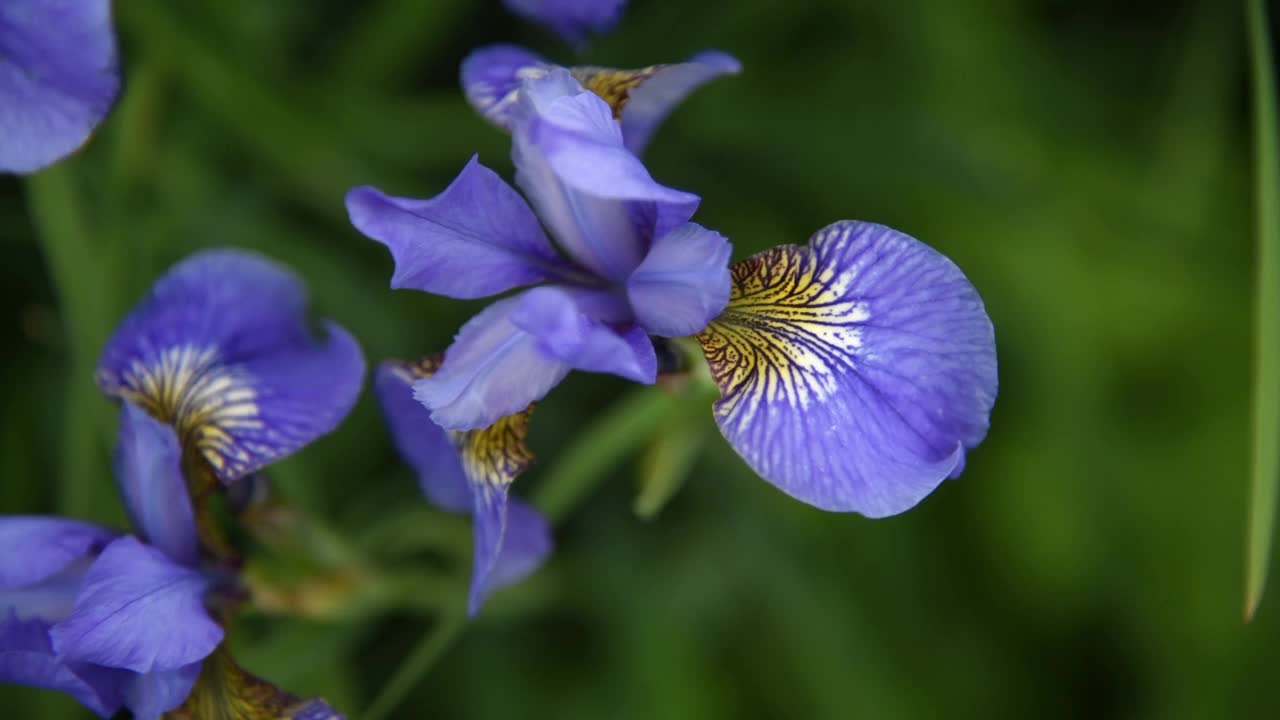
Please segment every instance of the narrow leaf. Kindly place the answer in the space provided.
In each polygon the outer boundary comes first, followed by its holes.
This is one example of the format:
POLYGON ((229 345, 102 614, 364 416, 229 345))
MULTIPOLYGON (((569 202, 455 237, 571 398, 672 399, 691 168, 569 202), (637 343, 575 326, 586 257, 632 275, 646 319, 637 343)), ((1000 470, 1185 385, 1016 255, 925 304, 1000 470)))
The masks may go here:
POLYGON ((1247 0, 1249 35, 1254 80, 1255 154, 1256 167, 1258 254, 1257 299, 1257 354, 1255 359, 1254 418, 1254 443, 1244 610, 1247 621, 1255 615, 1264 590, 1273 542, 1278 490, 1280 486, 1280 167, 1278 163, 1276 90, 1266 11, 1263 0, 1247 0))

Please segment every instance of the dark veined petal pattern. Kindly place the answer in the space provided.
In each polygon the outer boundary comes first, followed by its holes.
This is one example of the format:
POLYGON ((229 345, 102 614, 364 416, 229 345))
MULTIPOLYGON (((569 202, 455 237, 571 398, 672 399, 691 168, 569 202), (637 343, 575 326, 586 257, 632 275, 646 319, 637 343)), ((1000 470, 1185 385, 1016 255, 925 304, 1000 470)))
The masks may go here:
POLYGON ((360 391, 364 373, 364 360, 357 342, 342 328, 326 322, 324 340, 316 341, 308 330, 305 313, 306 295, 300 280, 283 266, 249 251, 224 249, 200 252, 178 263, 157 281, 146 298, 121 323, 103 351, 95 379, 106 394, 137 404, 155 418, 173 426, 184 449, 197 449, 223 482, 233 481, 289 454, 334 429, 350 410, 360 391))
POLYGON ((715 416, 725 438, 761 476, 800 500, 828 510, 857 512, 875 518, 909 509, 963 467, 965 451, 984 439, 997 390, 994 330, 975 289, 950 260, 915 239, 879 224, 845 221, 820 229, 807 247, 781 246, 744 260, 732 268, 733 286, 727 310, 698 336, 723 397, 715 405, 715 416))
POLYGON ((384 363, 378 374, 378 394, 394 440, 403 457, 418 473, 421 486, 432 501, 451 511, 462 511, 456 504, 460 489, 468 495, 468 508, 474 519, 473 570, 468 599, 469 612, 476 615, 485 598, 493 591, 522 580, 538 568, 552 548, 549 524, 536 510, 508 495, 511 484, 533 463, 533 455, 525 443, 532 407, 503 417, 486 429, 447 431, 432 421, 430 411, 413 401, 413 383, 432 376, 442 365, 442 356, 433 355, 412 363, 394 361, 384 363))

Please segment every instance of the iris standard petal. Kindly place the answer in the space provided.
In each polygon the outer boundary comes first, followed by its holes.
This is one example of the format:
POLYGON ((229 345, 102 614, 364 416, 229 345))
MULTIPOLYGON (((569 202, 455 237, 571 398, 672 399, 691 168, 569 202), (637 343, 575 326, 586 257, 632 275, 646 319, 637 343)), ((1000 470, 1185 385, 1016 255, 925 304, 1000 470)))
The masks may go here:
POLYGON ((510 12, 555 31, 565 42, 576 46, 582 43, 587 34, 607 31, 617 24, 627 0, 503 0, 510 12))
POLYGON ((122 690, 132 673, 81 663, 68 663, 59 658, 51 646, 48 624, 37 620, 21 620, 11 614, 0 613, 0 682, 11 683, 67 693, 100 717, 109 719, 122 705, 122 690))
POLYGON ((347 194, 346 204, 352 224, 365 235, 389 248, 396 263, 391 288, 409 288, 460 299, 483 297, 556 277, 567 268, 548 240, 527 202, 492 170, 480 164, 474 155, 455 180, 443 192, 427 201, 392 197, 370 187, 355 188, 347 194))
POLYGON ((511 316, 511 323, 537 339, 537 346, 543 355, 560 360, 574 369, 612 374, 641 383, 652 384, 656 379, 656 354, 644 331, 632 325, 617 327, 596 320, 591 314, 593 295, 555 286, 545 286, 526 291, 511 316))
POLYGON ((452 512, 470 512, 472 508, 471 491, 467 483, 458 453, 447 431, 432 421, 430 412, 414 398, 413 383, 434 373, 442 361, 442 356, 434 355, 414 363, 391 361, 382 363, 376 374, 376 391, 393 443, 404 460, 416 472, 422 492, 436 505, 452 512))
POLYGON ((792 496, 821 508, 879 517, 902 512, 920 501, 963 463, 964 453, 983 439, 998 387, 993 328, 975 289, 951 261, 917 240, 886 227, 870 223, 839 222, 816 233, 807 248, 783 245, 734 265, 733 288, 727 309, 698 336, 723 396, 714 407, 717 421, 726 439, 759 474, 792 496))
POLYGON ((124 688, 124 702, 133 714, 134 720, 161 720, 163 714, 182 705, 190 693, 201 671, 202 662, 197 662, 172 670, 154 672, 134 675, 124 688))
POLYGON ((146 546, 133 537, 120 538, 107 547, 88 571, 72 614, 50 630, 56 651, 68 659, 145 673, 177 669, 205 659, 223 639, 223 630, 210 616, 202 602, 210 581, 197 571, 173 562, 160 550, 146 546))
POLYGON ((526 80, 542 77, 553 67, 540 56, 522 47, 508 44, 495 44, 474 50, 463 60, 460 70, 460 78, 464 93, 470 105, 486 119, 503 129, 511 130, 511 114, 516 105, 521 85, 526 80))
POLYGON ((728 301, 731 282, 728 262, 733 248, 723 236, 693 223, 686 224, 657 239, 644 260, 627 281, 627 295, 639 323, 651 334, 668 337, 679 337, 692 335, 703 330, 709 322, 723 311, 728 301))
POLYGON ((57 517, 35 516, 0 516, 0 590, 15 589, 36 584, 55 575, 74 562, 96 554, 116 537, 116 533, 88 523, 57 517))
POLYGON ((0 4, 0 172, 32 173, 66 156, 82 145, 113 105, 119 90, 118 59, 111 23, 111 0, 6 0, 0 4))
POLYGON ((522 295, 496 301, 464 325, 446 352, 443 363, 433 376, 414 382, 414 397, 430 410, 432 421, 448 430, 469 430, 489 427, 501 417, 522 411, 531 403, 545 396, 548 391, 562 380, 571 368, 568 364, 544 354, 538 347, 538 339, 511 322, 511 315, 518 306, 522 295))
POLYGON ((735 57, 720 51, 706 51, 682 63, 659 65, 633 70, 623 70, 595 67, 580 67, 571 69, 574 75, 586 89, 596 93, 608 102, 619 119, 626 146, 637 155, 642 154, 656 130, 671 112, 690 94, 706 83, 721 76, 737 74, 741 71, 741 64, 735 57))
POLYGON ((96 379, 106 394, 133 402, 176 429, 181 445, 198 449, 223 481, 235 480, 288 455, 334 428, 349 411, 360 391, 364 370, 363 358, 352 336, 334 325, 327 325, 327 337, 318 343, 307 328, 304 289, 298 278, 282 266, 252 252, 226 249, 198 252, 170 269, 116 330, 100 358, 96 379))
POLYGON ((194 566, 200 557, 194 516, 188 488, 181 469, 181 449, 173 427, 158 422, 131 402, 125 401, 122 405, 114 461, 116 479, 131 523, 138 535, 177 562, 194 566))
POLYGON ((512 156, 517 171, 516 182, 561 246, 575 261, 608 281, 623 282, 642 259, 656 231, 653 223, 660 217, 667 226, 686 222, 697 208, 699 197, 657 184, 640 161, 623 144, 620 129, 607 104, 595 94, 581 89, 565 70, 557 69, 540 79, 526 82, 520 96, 521 110, 514 134, 512 156))

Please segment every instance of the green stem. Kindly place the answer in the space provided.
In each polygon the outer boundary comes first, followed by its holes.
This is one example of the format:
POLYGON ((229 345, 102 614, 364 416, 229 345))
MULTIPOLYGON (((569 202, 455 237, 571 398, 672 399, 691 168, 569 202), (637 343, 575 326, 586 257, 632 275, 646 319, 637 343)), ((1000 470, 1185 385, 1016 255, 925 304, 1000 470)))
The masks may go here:
POLYGON ((634 390, 591 423, 562 454, 534 496, 534 504, 555 521, 561 521, 591 492, 610 469, 617 465, 621 458, 638 450, 661 427, 684 413, 700 409, 706 411, 706 396, 699 385, 678 397, 650 388, 634 390))
POLYGON ((1280 483, 1280 449, 1276 446, 1280 431, 1280 169, 1278 165, 1276 92, 1266 10, 1263 0, 1246 0, 1253 71, 1258 240, 1257 339, 1255 364, 1253 468, 1251 492, 1244 613, 1247 620, 1252 618, 1264 592, 1273 542, 1278 487, 1280 483))
POLYGON ((111 507, 104 440, 108 420, 105 403, 92 383, 97 354, 113 324, 115 276, 91 237, 70 164, 64 162, 29 178, 26 187, 30 212, 42 243, 66 331, 69 354, 59 484, 59 511, 70 516, 104 519, 104 508, 111 507))
POLYGON ((364 720, 382 720, 391 714, 449 648, 465 627, 466 620, 463 614, 444 614, 423 634, 417 645, 384 686, 366 711, 359 716, 364 720))

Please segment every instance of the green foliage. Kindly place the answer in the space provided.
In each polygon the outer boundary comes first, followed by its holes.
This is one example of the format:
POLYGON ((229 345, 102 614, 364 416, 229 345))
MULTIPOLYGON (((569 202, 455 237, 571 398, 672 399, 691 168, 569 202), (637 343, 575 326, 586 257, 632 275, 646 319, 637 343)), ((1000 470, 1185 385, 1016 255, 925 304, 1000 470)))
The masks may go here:
MULTIPOLYGON (((540 461, 515 489, 558 515, 557 555, 533 580, 496 596, 480 618, 453 634, 466 576, 467 525, 421 507, 413 477, 396 459, 368 393, 341 430, 272 470, 282 494, 372 557, 401 570, 436 562, 439 572, 386 578, 421 607, 328 622, 249 617, 233 632, 237 656, 248 669, 304 696, 323 694, 352 714, 372 706, 385 717, 496 718, 1146 718, 1269 717, 1280 705, 1273 672, 1280 660, 1280 613, 1264 611, 1251 627, 1239 623, 1241 517, 1246 517, 1254 264, 1242 18, 1237 3, 959 2, 634 0, 617 32, 596 40, 582 62, 632 67, 680 59, 709 46, 737 53, 746 71, 701 90, 663 128, 645 160, 657 179, 703 195, 698 221, 731 237, 738 258, 844 218, 883 221, 923 239, 955 259, 981 291, 998 332, 1002 386, 987 442, 970 455, 967 471, 911 512, 885 522, 819 512, 794 502, 756 478, 712 433, 680 492, 650 521, 634 515, 636 465, 653 429, 688 411, 682 403, 599 376, 575 375, 537 408, 530 443, 540 461)), ((83 154, 28 182, 0 179, 0 295, 4 296, 0 512, 67 512, 120 523, 107 460, 113 421, 89 377, 99 347, 118 319, 165 267, 200 246, 235 245, 258 249, 300 270, 321 313, 352 329, 372 362, 440 350, 478 304, 387 290, 391 260, 347 225, 341 194, 359 183, 422 198, 438 192, 472 155, 509 174, 508 139, 473 116, 456 85, 458 61, 479 43, 521 41, 567 62, 571 51, 503 12, 498 1, 409 0, 188 3, 116 2, 128 83, 123 102, 83 154)), ((0 685, 0 704, 10 716, 53 720, 88 717, 72 702, 38 691, 0 685)))

